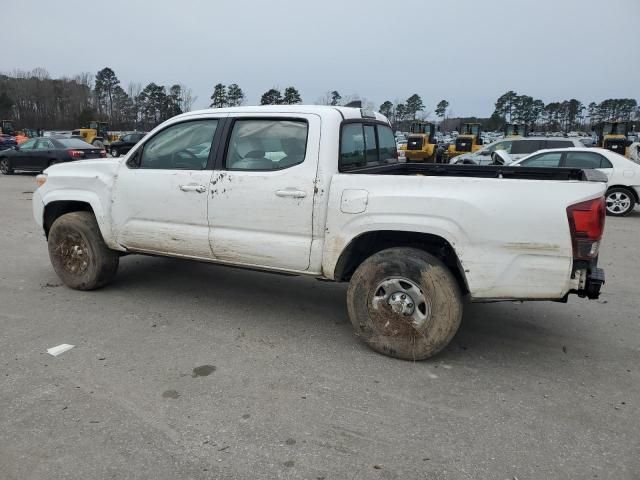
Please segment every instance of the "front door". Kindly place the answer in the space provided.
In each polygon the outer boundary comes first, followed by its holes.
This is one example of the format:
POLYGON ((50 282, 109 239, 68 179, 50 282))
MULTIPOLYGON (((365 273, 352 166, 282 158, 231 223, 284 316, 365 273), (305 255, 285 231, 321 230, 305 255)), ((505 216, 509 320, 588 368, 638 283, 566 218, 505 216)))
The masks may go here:
POLYGON ((16 152, 11 159, 12 167, 16 170, 30 170, 36 142, 36 139, 29 139, 22 143, 19 148, 16 152))
POLYGON ((210 244, 216 259, 246 265, 304 271, 308 269, 313 231, 312 224, 315 179, 317 171, 320 134, 320 117, 310 114, 296 114, 294 118, 286 114, 270 114, 268 118, 245 114, 230 118, 227 150, 212 176, 212 188, 209 200, 210 244))
POLYGON ((112 218, 118 243, 130 250, 204 258, 211 258, 207 211, 208 205, 207 200, 212 171, 210 160, 213 156, 218 142, 220 118, 209 118, 175 123, 156 133, 137 149, 120 168, 114 189, 112 218))

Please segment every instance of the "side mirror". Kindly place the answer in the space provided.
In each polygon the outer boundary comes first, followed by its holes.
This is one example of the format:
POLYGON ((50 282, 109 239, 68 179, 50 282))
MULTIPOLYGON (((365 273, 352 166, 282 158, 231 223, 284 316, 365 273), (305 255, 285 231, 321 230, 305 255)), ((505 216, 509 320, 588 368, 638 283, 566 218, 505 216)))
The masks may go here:
POLYGON ((508 164, 512 162, 512 160, 510 156, 506 151, 502 150, 496 150, 491 154, 492 164, 495 165, 504 165, 508 164))
POLYGON ((127 160, 126 163, 127 167, 132 168, 140 168, 140 164, 141 156, 140 150, 138 150, 132 154, 127 160))

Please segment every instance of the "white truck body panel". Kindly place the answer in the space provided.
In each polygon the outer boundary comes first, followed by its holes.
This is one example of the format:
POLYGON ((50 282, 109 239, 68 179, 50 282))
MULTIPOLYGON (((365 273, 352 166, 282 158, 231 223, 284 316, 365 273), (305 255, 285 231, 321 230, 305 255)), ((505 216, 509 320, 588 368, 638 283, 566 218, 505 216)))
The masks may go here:
MULTIPOLYGON (((46 170, 47 182, 35 191, 33 203, 35 220, 42 226, 44 209, 50 202, 69 200, 88 202, 93 210, 106 243, 111 249, 184 257, 334 279, 335 266, 344 250, 358 236, 368 232, 384 230, 426 233, 444 238, 456 253, 472 299, 560 299, 577 285, 571 278, 572 250, 566 206, 603 195, 605 183, 573 181, 350 174, 337 172, 341 121, 361 117, 358 109, 317 106, 274 106, 270 107, 243 107, 193 112, 175 117, 146 135, 145 139, 123 158, 81 161, 57 165, 46 170), (272 171, 184 170, 156 170, 128 168, 127 160, 157 132, 169 125, 193 118, 218 118, 227 117, 294 117, 306 120, 309 126, 305 162, 285 169, 272 171), (206 192, 182 191, 182 186, 206 186, 206 192)), ((378 113, 376 119, 387 122, 378 113)))

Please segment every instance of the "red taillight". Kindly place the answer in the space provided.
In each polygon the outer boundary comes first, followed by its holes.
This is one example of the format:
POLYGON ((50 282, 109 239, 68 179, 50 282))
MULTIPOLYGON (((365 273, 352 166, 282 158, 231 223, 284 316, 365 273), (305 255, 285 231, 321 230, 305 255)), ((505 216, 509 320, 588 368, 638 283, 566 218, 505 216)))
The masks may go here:
POLYGON ((599 245, 604 230, 606 209, 604 196, 594 199, 578 203, 567 207, 567 214, 569 222, 573 246, 573 259, 588 260, 595 258, 598 254, 599 245))
POLYGON ((67 151, 72 158, 77 159, 84 158, 84 152, 81 150, 68 149, 67 151))
POLYGON ((107 155, 106 149, 105 151, 104 149, 100 151, 100 157, 105 158, 107 155))

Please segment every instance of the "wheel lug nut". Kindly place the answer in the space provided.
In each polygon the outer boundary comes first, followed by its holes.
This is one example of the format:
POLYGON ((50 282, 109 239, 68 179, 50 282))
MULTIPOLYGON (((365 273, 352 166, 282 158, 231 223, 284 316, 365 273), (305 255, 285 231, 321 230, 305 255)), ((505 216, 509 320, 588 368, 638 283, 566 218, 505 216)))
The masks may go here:
POLYGON ((407 306, 408 308, 412 308, 414 306, 412 305, 414 304, 411 303, 407 304, 407 306))
POLYGON ((402 294, 401 297, 402 300, 406 299, 406 295, 404 294, 402 294))

